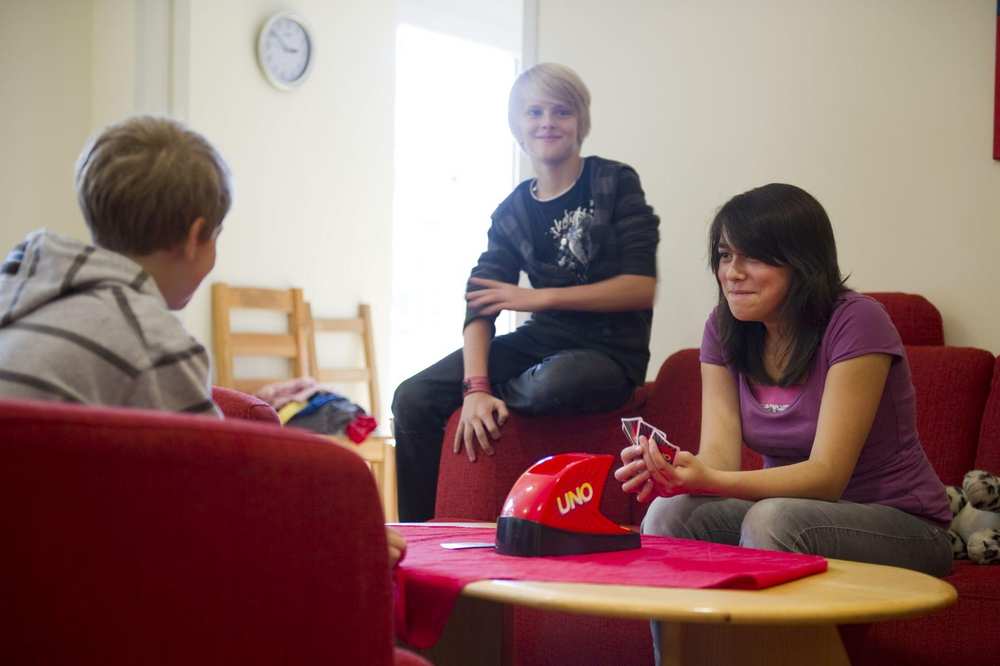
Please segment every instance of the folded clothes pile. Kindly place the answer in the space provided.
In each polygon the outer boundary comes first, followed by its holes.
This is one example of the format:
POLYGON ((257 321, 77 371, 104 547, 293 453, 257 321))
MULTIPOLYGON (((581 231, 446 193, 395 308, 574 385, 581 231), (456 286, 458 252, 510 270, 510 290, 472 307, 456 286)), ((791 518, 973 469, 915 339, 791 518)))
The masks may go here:
POLYGON ((257 391, 256 396, 272 405, 278 413, 281 422, 289 426, 301 428, 324 434, 345 435, 353 442, 360 443, 378 426, 375 419, 367 414, 363 408, 331 390, 310 377, 302 377, 291 380, 266 385, 257 391))

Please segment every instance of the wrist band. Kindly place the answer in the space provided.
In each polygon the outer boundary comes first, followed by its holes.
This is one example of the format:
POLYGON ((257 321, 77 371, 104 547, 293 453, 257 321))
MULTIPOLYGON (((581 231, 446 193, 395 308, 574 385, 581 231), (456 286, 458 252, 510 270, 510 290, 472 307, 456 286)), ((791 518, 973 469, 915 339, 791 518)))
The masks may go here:
POLYGON ((462 384, 463 394, 463 398, 471 393, 482 392, 492 395, 491 385, 488 377, 484 376, 465 377, 462 384))

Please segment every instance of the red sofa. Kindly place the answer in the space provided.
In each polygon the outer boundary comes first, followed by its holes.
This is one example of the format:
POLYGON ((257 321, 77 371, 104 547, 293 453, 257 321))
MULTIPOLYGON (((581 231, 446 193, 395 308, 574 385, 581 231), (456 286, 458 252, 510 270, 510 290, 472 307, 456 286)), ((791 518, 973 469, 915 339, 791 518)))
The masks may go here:
MULTIPOLYGON (((505 426, 494 457, 481 457, 475 464, 451 453, 450 444, 458 418, 453 414, 443 442, 436 511, 437 519, 495 520, 509 489, 524 469, 544 455, 572 451, 619 454, 623 442, 618 417, 639 415, 664 429, 673 442, 689 450, 697 448, 701 403, 699 351, 687 348, 672 355, 660 367, 656 380, 639 389, 633 403, 616 413, 595 416, 529 418, 513 415, 505 426)), ((876 293, 896 323, 906 346, 917 394, 918 426, 928 455, 945 484, 958 484, 967 470, 978 467, 1000 472, 1000 363, 988 351, 944 346, 941 318, 936 308, 920 296, 891 293, 876 293)), ((1000 569, 958 562, 949 580, 959 591, 959 602, 951 608, 926 618, 847 627, 841 630, 853 664, 963 665, 1000 651, 1000 569)), ((652 658, 648 623, 541 612, 517 607, 511 615, 512 654, 517 665, 560 664, 586 653, 591 663, 651 664, 652 658)), ((607 516, 621 523, 639 524, 646 508, 621 492, 617 482, 610 478, 601 505, 607 516)), ((759 457, 744 448, 744 468, 759 467, 759 457)))
POLYGON ((0 640, 3 664, 110 665, 269 664, 428 664, 422 658, 392 646, 391 593, 383 517, 373 478, 359 456, 307 433, 277 427, 277 417, 266 403, 222 388, 213 396, 230 418, 225 421, 149 411, 74 406, 49 402, 0 401, 0 526, 5 537, 0 554, 0 640))

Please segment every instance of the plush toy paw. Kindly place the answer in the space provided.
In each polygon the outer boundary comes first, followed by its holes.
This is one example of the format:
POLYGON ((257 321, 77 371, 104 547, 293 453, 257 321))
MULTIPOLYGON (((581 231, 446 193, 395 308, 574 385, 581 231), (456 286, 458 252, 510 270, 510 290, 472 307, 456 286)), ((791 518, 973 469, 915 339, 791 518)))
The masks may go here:
POLYGON ((967 503, 967 499, 961 486, 946 486, 946 492, 948 497, 950 510, 953 516, 957 516, 967 503))
POLYGON ((953 555, 953 559, 968 559, 968 555, 965 541, 953 530, 947 531, 953 555))
POLYGON ((967 544, 968 555, 971 560, 980 564, 993 564, 1000 563, 1000 530, 996 529, 986 529, 973 533, 969 538, 967 544))
POLYGON ((974 508, 985 511, 1000 512, 1000 478, 983 470, 974 470, 967 473, 963 480, 963 489, 965 497, 974 508))
POLYGON ((955 559, 969 559, 980 564, 1000 563, 1000 477, 981 470, 974 470, 966 473, 961 487, 953 486, 946 488, 950 508, 954 516, 948 534, 955 559))

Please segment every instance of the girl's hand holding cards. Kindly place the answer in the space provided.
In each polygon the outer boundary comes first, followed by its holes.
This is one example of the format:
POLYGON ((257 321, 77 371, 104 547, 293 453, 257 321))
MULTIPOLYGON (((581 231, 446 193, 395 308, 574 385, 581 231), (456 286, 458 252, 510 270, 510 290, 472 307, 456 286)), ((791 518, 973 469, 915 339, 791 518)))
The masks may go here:
POLYGON ((622 429, 631 444, 622 450, 621 457, 623 464, 615 473, 615 478, 622 483, 622 490, 627 493, 636 493, 638 502, 646 502, 658 496, 668 497, 680 494, 715 494, 719 492, 717 473, 690 452, 684 451, 670 442, 662 431, 638 418, 622 419, 622 429))
POLYGON ((623 466, 615 472, 616 479, 620 481, 624 492, 637 494, 637 501, 646 502, 658 495, 670 494, 666 487, 673 485, 668 477, 673 477, 667 470, 672 466, 680 449, 668 441, 665 434, 639 417, 622 419, 622 430, 631 444, 621 452, 623 466))
POLYGON ((676 455, 681 449, 669 442, 664 432, 646 422, 641 417, 621 418, 622 428, 631 445, 639 445, 639 437, 652 441, 669 464, 673 464, 676 455))

